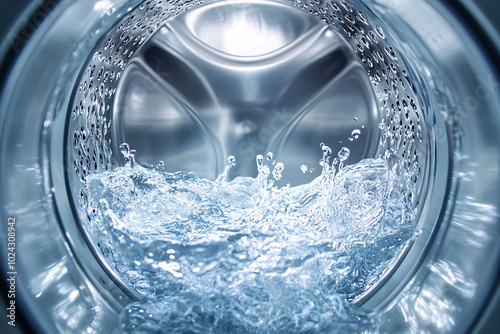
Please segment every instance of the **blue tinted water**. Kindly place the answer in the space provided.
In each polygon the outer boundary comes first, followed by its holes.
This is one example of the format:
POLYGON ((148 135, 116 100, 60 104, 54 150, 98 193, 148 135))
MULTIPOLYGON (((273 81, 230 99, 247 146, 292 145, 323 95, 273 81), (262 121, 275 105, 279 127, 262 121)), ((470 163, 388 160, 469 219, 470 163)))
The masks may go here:
POLYGON ((401 195, 401 189, 408 189, 412 175, 402 170, 395 155, 388 153, 385 158, 364 160, 354 165, 343 166, 350 152, 344 147, 330 164, 331 149, 323 144, 322 175, 310 183, 294 187, 275 188, 274 181, 281 179, 285 165, 273 160, 272 154, 257 157, 258 178, 238 177, 228 183, 226 179, 236 161, 233 157, 228 157, 228 167, 216 181, 210 181, 185 172, 169 173, 163 171, 163 163, 153 170, 136 165, 127 144, 121 147, 127 164, 112 171, 90 175, 86 181, 90 196, 89 212, 93 237, 107 261, 126 282, 142 295, 142 299, 126 307, 121 315, 121 330, 128 332, 167 333, 329 333, 372 332, 377 330, 378 319, 350 302, 375 283, 387 268, 400 249, 416 235, 413 223, 415 212, 401 195))

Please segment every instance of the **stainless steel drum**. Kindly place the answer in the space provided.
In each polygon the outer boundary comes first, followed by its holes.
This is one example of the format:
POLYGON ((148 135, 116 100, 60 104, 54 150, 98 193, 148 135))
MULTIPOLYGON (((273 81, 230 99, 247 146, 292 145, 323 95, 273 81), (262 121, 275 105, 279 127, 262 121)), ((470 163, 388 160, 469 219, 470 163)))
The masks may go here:
MULTIPOLYGON (((64 0, 41 3, 33 1, 4 34, 0 112, 0 236, 4 311, 10 304, 11 277, 15 277, 16 327, 3 324, 7 330, 102 333, 116 331, 120 310, 139 296, 108 264, 90 230, 85 176, 121 166, 120 144, 126 142, 139 152, 136 163, 149 167, 165 160, 170 171, 184 170, 212 180, 223 171, 227 155, 234 155, 239 162, 234 175, 256 176, 252 163, 256 154, 272 151, 287 165, 316 165, 319 157, 310 148, 327 141, 335 151, 348 144, 351 151, 350 163, 377 156, 391 148, 409 170, 418 163, 422 171, 414 178, 410 200, 419 213, 414 225, 421 231, 419 239, 403 248, 379 281, 352 302, 387 319, 380 332, 487 332, 495 318, 500 257, 500 138, 499 51, 498 18, 472 3, 424 0, 328 1, 281 0, 215 1, 64 0), (15 234, 15 246, 8 240, 15 234)), ((311 181, 321 170, 305 174, 297 168, 286 173, 292 185, 311 181)), ((492 2, 484 2, 483 8, 499 7, 492 2)))

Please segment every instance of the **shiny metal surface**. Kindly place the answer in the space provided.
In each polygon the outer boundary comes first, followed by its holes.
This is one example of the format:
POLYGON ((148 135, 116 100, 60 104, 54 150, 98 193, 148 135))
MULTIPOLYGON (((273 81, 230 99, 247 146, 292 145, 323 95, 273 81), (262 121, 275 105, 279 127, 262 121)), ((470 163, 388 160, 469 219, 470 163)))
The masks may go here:
POLYGON ((150 167, 164 160, 168 171, 190 170, 199 176, 214 179, 222 172, 228 155, 234 155, 238 162, 233 175, 256 176, 254 165, 255 155, 272 151, 290 170, 285 171, 288 182, 294 185, 310 181, 319 175, 320 168, 314 173, 303 174, 299 165, 317 166, 318 155, 314 148, 322 142, 336 144, 343 141, 351 147, 353 162, 374 154, 379 134, 375 97, 365 71, 353 56, 348 44, 321 21, 284 4, 223 2, 208 5, 172 19, 145 43, 128 64, 118 85, 113 118, 113 142, 118 143, 127 142, 138 151, 138 162, 150 167), (360 139, 350 143, 348 139, 353 129, 364 126, 360 139))
POLYGON ((469 328, 472 324, 471 318, 476 317, 489 293, 499 269, 498 265, 499 201, 498 192, 500 169, 499 133, 494 129, 499 121, 499 79, 489 63, 477 61, 486 57, 484 51, 473 47, 475 42, 460 23, 454 20, 450 13, 439 3, 402 3, 393 1, 390 7, 416 31, 437 61, 445 76, 445 85, 436 87, 446 99, 451 99, 451 106, 441 111, 446 118, 451 134, 454 138, 451 179, 456 185, 455 189, 447 194, 447 208, 442 220, 448 224, 440 229, 426 264, 415 277, 415 286, 407 288, 408 293, 392 311, 399 309, 402 317, 429 331, 451 331, 455 328, 469 328), (433 21, 432 27, 424 23, 433 21), (418 11, 422 16, 411 15, 418 11))
MULTIPOLYGON (((288 164, 315 158, 304 155, 304 149, 322 137, 337 142, 349 134, 343 133, 357 124, 364 124, 366 130, 356 143, 357 159, 375 154, 378 139, 375 95, 363 70, 351 57, 348 45, 312 16, 308 21, 284 9, 279 11, 283 20, 265 20, 275 7, 259 2, 251 6, 236 6, 238 20, 231 21, 232 28, 219 35, 199 27, 208 21, 215 32, 220 30, 217 24, 230 17, 223 5, 213 4, 170 21, 144 45, 124 70, 114 100, 112 133, 114 146, 125 140, 142 153, 139 162, 147 166, 164 159, 172 169, 189 169, 211 178, 219 172, 226 154, 239 154, 240 160, 253 159, 254 150, 276 150, 289 158, 288 164), (241 44, 234 32, 257 26, 257 33, 241 44), (288 132, 283 125, 305 109, 307 116, 288 132), (270 42, 262 42, 261 35, 271 36, 270 42), (301 71, 298 63, 307 67, 308 71, 301 71), (186 142, 186 132, 194 142, 186 142), (331 112, 332 104, 340 108, 331 112), (325 128, 315 132, 319 124, 325 128)), ((493 286, 492 278, 499 272, 500 254, 499 188, 500 184, 500 94, 499 79, 486 55, 472 35, 441 2, 380 0, 370 3, 352 1, 353 6, 368 6, 398 48, 421 48, 416 54, 426 58, 412 58, 410 65, 435 93, 429 95, 445 123, 427 120, 434 142, 446 146, 450 153, 436 159, 447 168, 435 168, 436 191, 430 193, 421 215, 422 221, 440 221, 438 232, 427 231, 430 245, 411 268, 397 271, 365 305, 376 310, 388 319, 382 332, 465 332, 472 326, 493 286)), ((39 27, 16 61, 2 91, 0 106, 0 206, 2 258, 5 254, 4 241, 7 217, 16 217, 18 232, 18 300, 33 327, 42 332, 116 332, 117 312, 135 296, 109 273, 88 244, 67 192, 72 186, 65 176, 74 169, 65 162, 66 118, 73 88, 92 49, 138 1, 87 1, 61 2, 39 27)), ((240 168, 238 175, 251 175, 251 171, 240 168)))
MULTIPOLYGON (((103 290, 97 293, 68 246, 68 236, 60 227, 59 214, 54 207, 53 192, 60 191, 59 180, 52 180, 49 174, 43 171, 42 153, 44 136, 54 117, 55 105, 62 102, 56 98, 55 92, 65 91, 60 82, 72 81, 71 69, 81 63, 82 51, 85 47, 82 36, 87 36, 86 43, 96 43, 89 35, 106 25, 106 18, 113 19, 94 3, 84 2, 73 3, 65 2, 50 13, 19 56, 2 93, 0 118, 1 130, 1 140, 0 183, 2 187, 0 196, 2 227, 2 237, 6 235, 6 224, 8 217, 16 217, 17 261, 16 302, 19 306, 18 310, 36 331, 43 332, 59 332, 82 331, 88 327, 111 332, 116 328, 117 316, 110 304, 115 303, 112 298, 105 299, 103 290), (57 185, 54 189, 50 185, 52 181, 57 185), (77 52, 72 59, 71 52, 77 52), (26 98, 28 91, 30 98, 26 98)), ((54 163, 51 168, 61 175, 65 165, 54 163)), ((65 126, 55 129, 54 135, 63 136, 65 126)), ((2 274, 7 272, 6 262, 2 261, 2 274)), ((100 277, 108 280, 107 275, 103 273, 100 277)), ((3 247, 2 254, 8 251, 3 247)))

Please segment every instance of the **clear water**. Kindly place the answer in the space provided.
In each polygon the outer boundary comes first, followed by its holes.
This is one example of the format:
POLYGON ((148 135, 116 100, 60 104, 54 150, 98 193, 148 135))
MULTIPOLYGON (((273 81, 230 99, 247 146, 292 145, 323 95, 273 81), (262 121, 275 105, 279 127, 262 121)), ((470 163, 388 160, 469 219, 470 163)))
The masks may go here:
POLYGON ((169 166, 161 163, 154 169, 146 169, 136 164, 133 153, 125 143, 121 148, 127 164, 114 170, 87 176, 86 183, 90 196, 89 212, 93 237, 110 264, 128 284, 142 295, 142 299, 126 307, 121 315, 121 330, 128 332, 167 333, 315 333, 376 331, 379 320, 351 302, 377 281, 403 246, 417 235, 413 223, 415 212, 406 202, 401 190, 411 191, 412 179, 418 168, 412 174, 404 171, 395 155, 389 152, 381 159, 365 159, 353 165, 343 166, 349 155, 348 148, 342 148, 330 164, 331 149, 322 143, 321 175, 308 184, 278 188, 274 184, 286 167, 307 171, 307 166, 286 166, 274 160, 272 154, 257 157, 258 177, 236 177, 230 183, 226 180, 237 160, 229 156, 226 171, 213 182, 185 172, 170 173, 163 170, 169 166))

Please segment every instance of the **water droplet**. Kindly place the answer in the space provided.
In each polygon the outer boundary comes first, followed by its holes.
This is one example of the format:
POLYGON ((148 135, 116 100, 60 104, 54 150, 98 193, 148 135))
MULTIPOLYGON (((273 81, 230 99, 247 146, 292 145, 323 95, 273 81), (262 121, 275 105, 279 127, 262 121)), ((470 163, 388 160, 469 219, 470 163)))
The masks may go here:
POLYGON ((264 159, 262 155, 261 156, 260 154, 256 156, 256 160, 258 169, 261 169, 263 167, 263 163, 264 159))
POLYGON ((227 160, 228 164, 229 165, 234 166, 236 161, 235 157, 233 156, 228 156, 227 160))
POLYGON ((159 161, 156 167, 157 170, 164 170, 165 165, 164 161, 159 161))
POLYGON ((383 130, 385 128, 385 124, 382 120, 382 122, 380 122, 378 126, 379 128, 379 129, 383 130))
POLYGON ((308 170, 308 167, 305 165, 301 165, 300 167, 301 171, 305 174, 308 170))
POLYGON ((358 139, 361 133, 362 132, 358 129, 354 129, 351 133, 351 136, 349 138, 350 141, 354 141, 354 140, 358 139))
POLYGON ((358 121, 358 118, 356 117, 354 117, 354 121, 358 121))
POLYGON ((122 143, 119 147, 120 150, 124 158, 125 162, 128 162, 130 159, 130 148, 129 144, 125 143, 122 143))
POLYGON ((337 155, 340 161, 342 162, 348 159, 349 155, 350 155, 350 151, 347 147, 343 147, 338 153, 337 155))
POLYGON ((268 152, 267 155, 267 160, 270 161, 273 159, 273 153, 272 152, 268 152))
POLYGON ((321 147, 323 151, 323 157, 330 157, 331 155, 331 151, 330 147, 327 146, 322 143, 321 142, 321 147))

